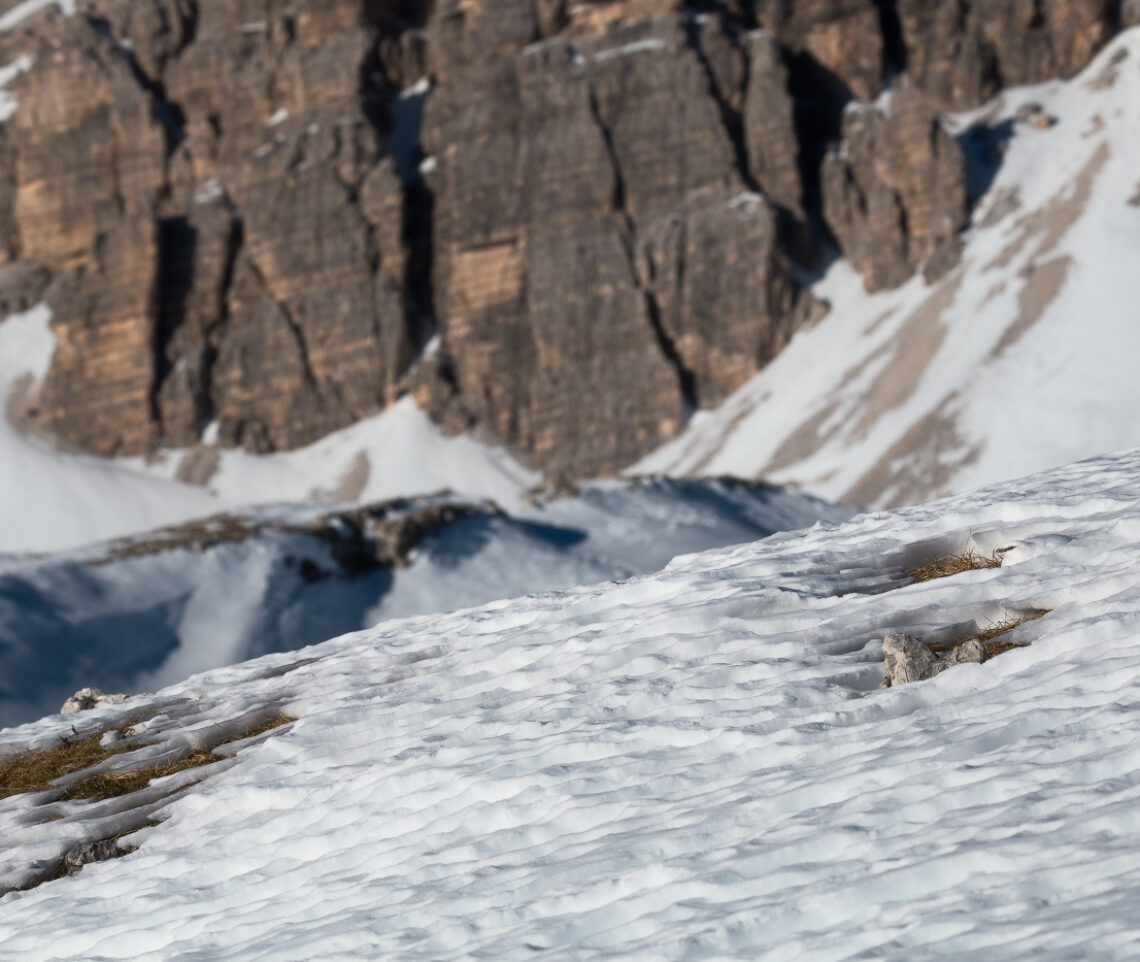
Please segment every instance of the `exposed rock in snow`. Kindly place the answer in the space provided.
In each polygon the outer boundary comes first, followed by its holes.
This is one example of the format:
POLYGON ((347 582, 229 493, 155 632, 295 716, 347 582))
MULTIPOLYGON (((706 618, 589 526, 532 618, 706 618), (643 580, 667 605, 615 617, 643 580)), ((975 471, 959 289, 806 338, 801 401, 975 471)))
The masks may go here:
POLYGON ((105 694, 101 689, 93 687, 86 687, 79 690, 65 701, 60 709, 60 714, 72 714, 96 708, 108 704, 117 704, 127 701, 131 696, 124 694, 105 694))
POLYGON ((64 875, 71 876, 77 874, 84 866, 94 862, 98 862, 120 857, 129 853, 121 848, 115 840, 105 839, 81 843, 68 850, 65 854, 62 861, 61 870, 64 875))
POLYGON ((947 669, 956 665, 968 663, 980 663, 986 661, 986 653, 983 645, 976 639, 967 640, 956 646, 945 657, 941 657, 928 646, 911 635, 903 633, 893 633, 885 636, 883 643, 885 677, 880 687, 886 688, 912 682, 930 679, 947 669))

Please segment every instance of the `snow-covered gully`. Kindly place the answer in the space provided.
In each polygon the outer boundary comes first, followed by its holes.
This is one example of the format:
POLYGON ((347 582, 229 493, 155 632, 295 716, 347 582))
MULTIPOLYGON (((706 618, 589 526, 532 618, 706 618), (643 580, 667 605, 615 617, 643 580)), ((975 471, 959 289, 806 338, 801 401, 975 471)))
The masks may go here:
POLYGON ((122 832, 117 817, 146 815, 128 854, 0 899, 0 959, 580 959, 1129 958, 1140 952, 1140 710, 1140 451, 1093 460, 971 495, 678 559, 658 575, 383 624, 306 650, 223 668, 122 704, 0 732, 0 760, 100 731, 128 730, 142 748, 102 763, 121 767, 216 745, 273 712, 297 720, 233 746, 226 759, 151 783, 147 799, 61 800, 56 792, 15 794, 0 801, 0 888, 25 885, 78 843, 122 832), (883 636, 897 631, 940 642, 1029 610, 1049 612, 1009 632, 1020 647, 983 664, 960 665, 924 682, 881 690, 883 636), (1003 548, 1003 564, 915 584, 905 572, 941 554, 1003 548))

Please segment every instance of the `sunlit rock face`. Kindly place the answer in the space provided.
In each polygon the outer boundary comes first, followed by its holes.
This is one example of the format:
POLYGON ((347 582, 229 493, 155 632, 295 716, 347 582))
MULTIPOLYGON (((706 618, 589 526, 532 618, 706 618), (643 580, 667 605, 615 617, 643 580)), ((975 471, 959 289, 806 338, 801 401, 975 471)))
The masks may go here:
POLYGON ((57 347, 51 370, 29 413, 41 429, 103 455, 192 446, 211 422, 221 443, 260 452, 297 447, 368 415, 408 392, 450 431, 478 428, 522 451, 545 469, 580 475, 609 473, 677 434, 689 410, 716 405, 759 370, 823 307, 801 288, 795 266, 814 263, 821 225, 873 288, 896 286, 920 268, 932 277, 950 266, 967 212, 961 152, 939 126, 938 111, 977 105, 1001 86, 1075 73, 1136 10, 1102 0, 1005 4, 812 0, 703 3, 700 9, 671 0, 613 2, 256 0, 197 5, 178 0, 81 0, 70 17, 49 4, 14 22, 19 5, 1 2, 0 62, 7 80, 0 132, 0 264, 0 304, 24 302, 30 277, 45 278, 57 347), (875 100, 890 80, 894 94, 882 110, 850 110, 851 102, 875 100))

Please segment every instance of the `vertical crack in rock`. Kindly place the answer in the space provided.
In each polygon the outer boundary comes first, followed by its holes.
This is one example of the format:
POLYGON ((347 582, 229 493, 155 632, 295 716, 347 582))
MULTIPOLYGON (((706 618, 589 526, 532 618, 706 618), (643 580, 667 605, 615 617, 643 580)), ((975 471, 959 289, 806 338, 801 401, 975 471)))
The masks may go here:
POLYGON ((251 274, 268 299, 277 307, 297 346, 302 366, 302 371, 306 384, 319 398, 323 393, 311 360, 309 349, 304 332, 299 324, 288 303, 274 296, 266 277, 253 259, 247 256, 246 260, 251 274))
MULTIPOLYGON (((897 0, 877 0, 880 28, 882 37, 885 71, 897 74, 904 73, 907 65, 907 55, 902 26, 897 7, 897 0)), ((884 83, 889 78, 884 77, 884 83)))
MULTIPOLYGON (((403 323, 410 354, 393 365, 396 378, 403 376, 434 334, 434 293, 432 287, 432 220, 434 197, 421 172, 423 115, 430 88, 398 90, 384 59, 385 48, 399 49, 403 34, 422 22, 427 12, 416 4, 405 3, 392 10, 384 3, 364 2, 361 20, 378 31, 370 55, 361 63, 359 93, 361 109, 396 168, 402 189, 399 233, 403 265, 398 278, 403 308, 403 323)), ((374 224, 368 228, 373 284, 382 283, 383 253, 374 224)))
POLYGON ((614 176, 613 208, 620 215, 624 229, 621 239, 622 246, 627 258, 632 283, 644 299, 647 314, 660 350, 675 371, 687 414, 697 409, 697 395, 695 375, 684 363, 674 342, 666 330, 662 321, 660 307, 653 292, 645 287, 640 278, 635 259, 636 225, 626 202, 625 181, 611 131, 603 117, 595 91, 591 87, 589 91, 589 103, 591 115, 601 134, 614 176))
POLYGON ((109 21, 101 17, 90 15, 86 18, 92 28, 107 38, 127 65, 137 84, 152 97, 155 117, 162 125, 166 135, 167 156, 185 139, 184 127, 185 115, 181 107, 168 98, 161 78, 148 75, 139 62, 130 42, 118 37, 109 21))
MULTIPOLYGON (((732 147, 738 175, 750 191, 760 192, 760 188, 752 174, 744 134, 744 123, 741 110, 730 103, 700 42, 702 24, 697 16, 690 12, 686 21, 686 38, 689 46, 705 74, 709 94, 717 106, 725 133, 732 147)), ((743 58, 745 73, 741 94, 747 88, 748 82, 747 73, 751 66, 733 37, 733 45, 743 58)))
MULTIPOLYGON (((181 106, 168 97, 161 74, 165 64, 192 43, 197 24, 197 5, 193 2, 177 5, 179 42, 155 60, 156 75, 149 74, 140 62, 131 39, 119 37, 110 19, 92 14, 85 18, 91 29, 106 40, 125 65, 138 88, 149 97, 154 118, 161 125, 164 136, 163 181, 155 198, 152 212, 155 260, 148 310, 151 326, 152 376, 148 399, 150 419, 160 430, 163 422, 161 399, 162 390, 174 367, 170 352, 173 340, 186 321, 192 305, 195 252, 198 232, 183 212, 162 214, 158 208, 171 196, 170 160, 178 146, 185 140, 185 114, 181 106)), ((119 218, 127 218, 129 202, 122 183, 122 132, 113 123, 111 134, 111 172, 114 200, 119 218)), ((172 33, 166 10, 156 5, 164 35, 172 33)), ((208 377, 208 364, 203 366, 202 377, 208 377)))
POLYGON ((218 352, 217 341, 220 332, 224 330, 229 320, 229 294, 233 284, 238 258, 244 246, 244 233, 240 216, 227 196, 227 204, 233 216, 226 242, 226 250, 221 277, 215 291, 214 323, 207 327, 202 359, 200 408, 198 414, 199 429, 204 428, 215 416, 215 407, 213 397, 213 374, 218 352))
POLYGON ((157 223, 157 264, 154 277, 150 311, 154 322, 153 327, 154 376, 150 400, 152 419, 161 424, 160 390, 173 369, 169 347, 176 332, 185 323, 189 298, 193 288, 194 252, 197 242, 197 232, 185 216, 172 216, 159 219, 157 223))

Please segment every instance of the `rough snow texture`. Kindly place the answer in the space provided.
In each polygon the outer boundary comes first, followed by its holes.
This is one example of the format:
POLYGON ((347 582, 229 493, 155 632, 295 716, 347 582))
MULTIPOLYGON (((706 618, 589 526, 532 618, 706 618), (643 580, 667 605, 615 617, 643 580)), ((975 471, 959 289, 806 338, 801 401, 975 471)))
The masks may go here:
POLYGON ((685 435, 637 464, 635 470, 752 476, 797 483, 828 499, 876 507, 912 503, 1140 443, 1140 384, 1133 359, 1140 353, 1140 325, 1136 325, 1136 252, 1140 250, 1140 98, 1140 29, 1122 35, 1074 80, 1008 91, 989 106, 952 124, 971 161, 970 193, 980 196, 959 265, 932 287, 917 277, 898 290, 869 296, 847 262, 836 262, 813 292, 832 303, 831 313, 815 327, 801 333, 777 359, 715 412, 695 414, 685 435), (1013 119, 1027 102, 1058 121, 1045 129, 1013 119))
MULTIPOLYGON (((82 841, 113 836, 141 812, 162 823, 123 839, 138 851, 0 900, 0 944, 8 959, 467 959, 888 958, 961 960, 1127 958, 1139 953, 1140 858, 1140 592, 1134 570, 1140 543, 1140 451, 1085 463, 970 496, 686 558, 645 579, 396 622, 292 655, 277 655, 192 679, 157 695, 79 716, 81 734, 134 722, 154 743, 144 755, 215 741, 259 712, 283 710, 300 720, 218 764, 151 787, 150 802, 52 803, 23 795, 0 801, 0 886, 20 883, 82 841), (1012 633, 1030 647, 944 672, 933 680, 875 692, 882 673, 882 638, 893 631, 939 641, 1030 607, 1050 611, 1012 633), (904 569, 970 543, 981 551, 1008 546, 1003 566, 910 585, 904 569)), ((0 756, 55 742, 74 718, 0 732, 0 756)))

